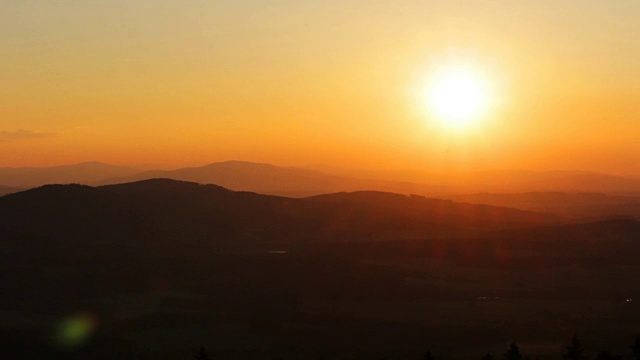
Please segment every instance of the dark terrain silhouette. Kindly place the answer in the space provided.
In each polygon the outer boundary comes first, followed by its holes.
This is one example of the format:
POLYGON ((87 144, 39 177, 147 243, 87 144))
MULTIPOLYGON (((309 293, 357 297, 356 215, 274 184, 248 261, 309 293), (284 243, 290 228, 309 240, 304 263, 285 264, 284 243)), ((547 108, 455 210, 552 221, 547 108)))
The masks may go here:
POLYGON ((519 360, 523 359, 518 346, 515 342, 511 342, 513 343, 510 343, 509 347, 503 356, 505 360, 519 360))
POLYGON ((621 360, 623 359, 623 355, 617 354, 619 355, 613 355, 608 351, 604 350, 599 352, 596 358, 596 360, 621 360))
POLYGON ((204 342, 213 358, 268 358, 363 357, 421 358, 426 339, 449 357, 473 357, 488 350, 501 353, 508 338, 526 339, 528 348, 560 354, 556 340, 564 337, 568 329, 583 329, 590 339, 604 339, 598 347, 621 353, 617 339, 628 339, 638 333, 640 286, 636 280, 640 274, 640 223, 629 219, 577 222, 528 211, 377 192, 341 193, 298 199, 231 191, 221 187, 163 179, 107 186, 52 185, 0 197, 0 258, 2 267, 0 307, 5 350, 30 353, 55 351, 57 355, 45 358, 97 358, 126 358, 122 354, 144 354, 142 358, 176 358, 193 356, 193 341, 204 342), (74 348, 60 348, 56 340, 68 332, 79 339, 74 348))
POLYGON ((197 360, 210 360, 210 358, 207 352, 204 347, 201 347, 197 354, 195 358, 197 360))
POLYGON ((548 215, 499 207, 476 205, 412 196, 375 192, 344 193, 300 199, 295 199, 231 191, 215 185, 202 185, 165 179, 145 181, 94 188, 81 185, 50 185, 0 198, 0 231, 45 236, 62 236, 68 239, 81 238, 82 245, 99 238, 117 238, 123 241, 125 237, 153 238, 157 242, 180 239, 180 247, 197 244, 204 246, 260 246, 275 241, 297 243, 315 241, 332 242, 366 240, 403 239, 460 235, 470 236, 494 230, 554 222, 558 219, 548 215))
POLYGON ((576 334, 575 333, 569 344, 565 348, 565 350, 561 357, 565 360, 586 360, 586 357, 583 355, 584 349, 581 343, 576 334))

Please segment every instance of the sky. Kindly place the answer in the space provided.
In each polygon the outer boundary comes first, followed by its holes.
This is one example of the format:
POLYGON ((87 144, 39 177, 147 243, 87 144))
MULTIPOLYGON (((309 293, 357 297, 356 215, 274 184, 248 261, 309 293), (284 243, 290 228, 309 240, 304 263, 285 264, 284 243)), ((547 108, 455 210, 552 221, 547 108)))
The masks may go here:
POLYGON ((227 1, 183 0, 82 0, 0 0, 0 166, 46 166, 91 161, 124 164, 191 165, 236 159, 294 166, 316 164, 365 169, 409 169, 435 172, 504 169, 551 170, 583 170, 640 176, 640 20, 640 1, 562 0, 385 1, 361 0, 241 0, 227 1), (491 86, 492 107, 472 127, 454 130, 426 110, 421 91, 441 68, 466 65, 483 76, 491 86))

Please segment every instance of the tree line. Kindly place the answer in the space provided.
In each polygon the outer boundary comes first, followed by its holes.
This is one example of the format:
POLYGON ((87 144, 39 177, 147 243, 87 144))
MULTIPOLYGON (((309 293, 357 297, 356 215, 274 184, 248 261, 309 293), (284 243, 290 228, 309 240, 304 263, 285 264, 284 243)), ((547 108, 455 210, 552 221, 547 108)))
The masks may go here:
MULTIPOLYGON (((562 359, 565 360, 589 360, 584 354, 584 348, 578 337, 575 333, 568 345, 566 345, 562 354, 562 359)), ((518 345, 513 341, 503 355, 503 360, 522 360, 523 358, 518 345)), ((622 360, 625 355, 619 354, 614 355, 606 350, 602 350, 597 355, 596 360, 622 360)), ((640 337, 637 336, 631 348, 631 358, 635 360, 640 360, 640 337)), ((428 350, 422 360, 435 360, 435 357, 428 350)), ((480 359, 482 360, 494 360, 490 352, 489 352, 480 359)))
MULTIPOLYGON (((584 348, 578 337, 575 333, 570 341, 565 347, 562 356, 562 360, 589 360, 584 354, 584 348)), ((502 357, 503 360, 521 360, 524 359, 516 342, 511 342, 502 357)), ((624 355, 620 354, 612 354, 606 350, 601 350, 598 354, 595 360, 623 360, 624 355)), ((640 336, 637 336, 631 348, 630 356, 632 360, 640 360, 640 336)), ((195 360, 212 360, 203 345, 195 356, 195 360)), ((429 349, 424 355, 422 360, 438 360, 429 349)), ((487 354, 480 358, 480 360, 495 360, 489 351, 487 354)))

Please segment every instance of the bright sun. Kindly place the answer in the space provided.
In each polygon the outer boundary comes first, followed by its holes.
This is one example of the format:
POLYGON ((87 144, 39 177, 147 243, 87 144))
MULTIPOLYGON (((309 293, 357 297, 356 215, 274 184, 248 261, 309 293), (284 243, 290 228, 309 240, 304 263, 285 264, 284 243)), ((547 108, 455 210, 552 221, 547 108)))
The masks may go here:
POLYGON ((467 128, 481 119, 486 113, 490 104, 490 91, 487 80, 476 70, 465 68, 449 68, 435 74, 430 81, 424 94, 425 104, 432 115, 447 126, 459 129, 467 128))

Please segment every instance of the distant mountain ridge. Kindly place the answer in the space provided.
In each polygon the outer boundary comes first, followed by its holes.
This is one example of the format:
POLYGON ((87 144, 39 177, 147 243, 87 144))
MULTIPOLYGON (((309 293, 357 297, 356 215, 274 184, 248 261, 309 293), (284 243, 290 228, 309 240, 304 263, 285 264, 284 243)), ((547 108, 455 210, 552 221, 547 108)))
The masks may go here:
POLYGON ((0 168, 0 185, 25 189, 40 186, 47 184, 62 184, 71 183, 94 184, 99 181, 109 177, 124 176, 134 174, 138 170, 128 167, 111 165, 98 162, 85 162, 76 164, 48 167, 34 167, 0 168))
POLYGON ((523 171, 484 171, 444 175, 417 171, 354 171, 324 167, 320 171, 309 168, 289 167, 242 161, 224 161, 197 167, 188 167, 171 170, 154 170, 140 171, 131 167, 115 166, 97 162, 91 162, 45 168, 0 168, 0 186, 12 187, 3 193, 50 184, 80 183, 95 186, 122 183, 159 178, 168 178, 205 184, 217 184, 233 190, 254 192, 299 198, 330 193, 370 190, 440 197, 462 194, 480 193, 565 192, 593 192, 636 195, 640 193, 640 178, 626 177, 575 171, 549 171, 545 172, 523 171))
POLYGON ((449 194, 463 194, 488 192, 493 193, 551 192, 592 192, 640 194, 640 178, 611 175, 584 171, 539 171, 517 170, 496 170, 461 172, 446 174, 422 171, 373 171, 353 170, 322 166, 316 166, 309 169, 317 169, 332 174, 359 178, 364 177, 372 179, 420 182, 428 178, 430 183, 439 185, 449 190, 449 194))
POLYGON ((550 213, 562 216, 576 218, 592 218, 618 216, 628 216, 640 220, 640 197, 616 195, 601 193, 573 193, 551 192, 529 192, 527 193, 508 194, 502 193, 485 193, 447 196, 443 197, 455 201, 502 206, 546 213, 550 213))
POLYGON ((351 171, 321 166, 319 171, 311 168, 281 167, 267 164, 238 161, 226 161, 203 166, 161 171, 148 171, 125 177, 109 179, 102 184, 135 181, 153 178, 169 178, 206 184, 213 183, 235 190, 253 191, 261 193, 296 197, 300 197, 347 191, 374 190, 409 194, 412 193, 434 197, 477 192, 500 192, 504 193, 537 192, 571 192, 640 193, 640 179, 635 178, 576 171, 547 171, 543 172, 510 170, 500 171, 482 171, 447 175, 418 172, 370 171, 351 171))
POLYGON ((199 167, 191 167, 174 170, 163 170, 147 171, 128 176, 103 180, 100 184, 112 184, 137 181, 158 178, 167 178, 204 184, 216 184, 234 190, 295 197, 302 197, 344 191, 373 190, 403 193, 435 194, 448 192, 444 187, 417 183, 381 180, 375 180, 351 178, 327 174, 319 171, 293 167, 282 167, 268 164, 239 161, 228 161, 215 163, 199 167))

